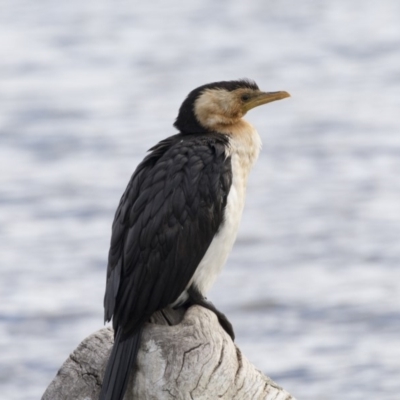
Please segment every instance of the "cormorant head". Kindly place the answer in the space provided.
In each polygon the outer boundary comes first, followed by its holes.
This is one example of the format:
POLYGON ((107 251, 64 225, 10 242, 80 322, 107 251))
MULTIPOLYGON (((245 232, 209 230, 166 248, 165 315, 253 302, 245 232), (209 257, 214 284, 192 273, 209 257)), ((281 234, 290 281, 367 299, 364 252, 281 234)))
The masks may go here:
POLYGON ((235 124, 251 109, 260 105, 291 96, 286 92, 282 91, 276 92, 264 92, 260 91, 256 83, 249 80, 238 80, 236 81, 224 81, 206 84, 195 89, 190 93, 181 105, 178 116, 174 124, 175 127, 183 133, 225 132, 229 131, 229 127, 235 124))

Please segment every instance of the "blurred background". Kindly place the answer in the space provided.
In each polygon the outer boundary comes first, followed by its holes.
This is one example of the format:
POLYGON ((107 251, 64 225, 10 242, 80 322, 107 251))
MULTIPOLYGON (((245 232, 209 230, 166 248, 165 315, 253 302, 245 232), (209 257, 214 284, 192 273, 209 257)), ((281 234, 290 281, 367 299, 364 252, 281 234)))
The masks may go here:
POLYGON ((38 399, 71 351, 88 335, 102 327, 106 262, 112 221, 118 202, 134 169, 149 147, 175 132, 172 125, 182 100, 195 86, 214 81, 251 77, 264 91, 287 90, 293 97, 252 111, 246 116, 257 128, 265 145, 250 179, 246 207, 237 243, 221 276, 209 296, 234 324, 239 348, 260 369, 300 400, 366 399, 399 399, 400 383, 400 3, 396 0, 277 1, 253 0, 197 1, 95 1, 4 0, 0 1, 0 292, 0 390, 2 399, 38 399))

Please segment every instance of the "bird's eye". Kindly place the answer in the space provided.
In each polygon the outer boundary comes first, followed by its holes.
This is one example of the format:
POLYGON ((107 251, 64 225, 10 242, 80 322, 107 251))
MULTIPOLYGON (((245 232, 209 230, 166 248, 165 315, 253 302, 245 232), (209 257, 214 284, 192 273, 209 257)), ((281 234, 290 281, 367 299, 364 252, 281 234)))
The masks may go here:
POLYGON ((248 94, 244 94, 241 96, 241 100, 244 101, 245 101, 249 100, 250 96, 248 94))

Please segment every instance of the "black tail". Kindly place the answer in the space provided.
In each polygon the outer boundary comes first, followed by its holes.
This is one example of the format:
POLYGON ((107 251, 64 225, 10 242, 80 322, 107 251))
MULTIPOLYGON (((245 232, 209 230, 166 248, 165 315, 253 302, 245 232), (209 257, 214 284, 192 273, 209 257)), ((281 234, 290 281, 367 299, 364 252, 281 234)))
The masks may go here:
POLYGON ((104 375, 102 389, 100 395, 99 400, 122 400, 124 396, 132 369, 133 369, 139 348, 142 332, 142 327, 133 335, 121 341, 121 329, 118 329, 113 346, 104 375))

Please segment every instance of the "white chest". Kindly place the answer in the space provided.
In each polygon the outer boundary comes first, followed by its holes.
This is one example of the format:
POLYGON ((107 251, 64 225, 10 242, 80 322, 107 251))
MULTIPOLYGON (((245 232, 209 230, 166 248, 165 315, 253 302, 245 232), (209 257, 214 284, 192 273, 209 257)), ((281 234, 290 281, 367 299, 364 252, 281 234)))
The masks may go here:
POLYGON ((248 175, 258 156, 261 146, 261 141, 257 132, 250 124, 246 123, 243 127, 243 130, 230 137, 230 147, 227 155, 231 156, 232 174, 232 184, 228 196, 224 216, 224 220, 220 228, 199 265, 189 285, 194 284, 204 296, 209 290, 224 266, 236 238, 245 202, 245 198, 248 175))

